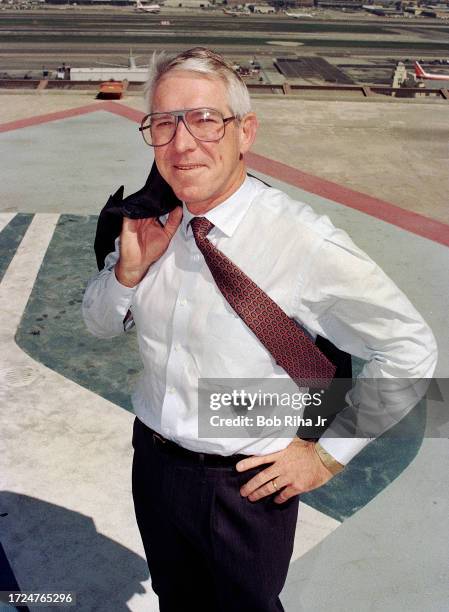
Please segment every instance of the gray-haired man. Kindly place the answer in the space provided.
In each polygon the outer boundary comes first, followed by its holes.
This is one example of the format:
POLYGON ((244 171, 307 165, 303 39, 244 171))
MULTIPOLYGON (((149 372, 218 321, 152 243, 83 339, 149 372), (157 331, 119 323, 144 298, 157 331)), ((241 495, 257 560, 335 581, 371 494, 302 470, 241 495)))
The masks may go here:
POLYGON ((131 311, 137 330, 144 370, 132 398, 137 417, 134 427, 133 493, 137 518, 161 612, 178 612, 188 605, 209 612, 275 612, 283 609, 278 597, 286 578, 293 546, 299 493, 322 486, 368 442, 364 438, 347 439, 324 435, 319 444, 284 437, 236 438, 202 438, 198 436, 198 379, 203 378, 278 378, 286 375, 265 346, 230 305, 210 268, 196 225, 207 223, 207 246, 224 253, 227 267, 235 265, 291 318, 299 322, 313 337, 319 334, 345 350, 367 360, 363 376, 431 377, 435 366, 436 350, 432 333, 407 299, 372 261, 345 234, 303 204, 247 175, 243 157, 254 141, 258 124, 245 85, 223 58, 205 49, 192 49, 172 59, 154 59, 147 88, 150 115, 141 123, 144 136, 154 150, 158 170, 184 205, 173 210, 163 224, 154 219, 124 219, 119 245, 106 259, 104 270, 87 286, 84 315, 89 330, 102 338, 121 334, 126 313, 131 311))

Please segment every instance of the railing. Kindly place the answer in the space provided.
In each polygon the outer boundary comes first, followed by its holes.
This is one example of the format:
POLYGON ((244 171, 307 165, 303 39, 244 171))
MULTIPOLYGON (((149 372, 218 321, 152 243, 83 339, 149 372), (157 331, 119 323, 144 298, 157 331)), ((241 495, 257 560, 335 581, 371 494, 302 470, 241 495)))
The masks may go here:
POLYGON ((336 92, 350 92, 361 95, 359 97, 371 97, 379 95, 392 96, 399 98, 413 98, 419 95, 439 97, 445 99, 449 99, 449 94, 446 88, 437 89, 431 88, 396 88, 380 85, 339 85, 335 84, 329 85, 307 85, 293 84, 286 82, 282 84, 248 84, 248 89, 253 93, 272 93, 290 95, 300 92, 314 91, 327 93, 336 92))
MULTIPOLYGON (((445 88, 438 89, 428 88, 396 88, 380 85, 340 85, 336 84, 326 85, 300 85, 286 82, 282 84, 273 84, 251 83, 247 84, 249 91, 253 93, 262 93, 282 95, 294 95, 301 92, 318 92, 331 94, 341 92, 349 92, 365 98, 371 98, 377 96, 393 96, 397 98, 412 98, 424 96, 432 96, 449 100, 449 91, 445 88)), ((44 80, 30 79, 0 79, 0 89, 23 89, 41 91, 51 89, 56 89, 98 91, 101 81, 44 80)), ((135 83, 131 82, 127 91, 138 91, 143 87, 143 83, 135 83)))

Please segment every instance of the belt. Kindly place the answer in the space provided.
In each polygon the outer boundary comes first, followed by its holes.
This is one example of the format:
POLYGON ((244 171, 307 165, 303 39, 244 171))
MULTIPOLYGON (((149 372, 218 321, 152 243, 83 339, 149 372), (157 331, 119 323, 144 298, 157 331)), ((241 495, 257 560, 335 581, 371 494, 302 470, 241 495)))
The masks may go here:
POLYGON ((151 437, 153 446, 161 452, 182 458, 199 465, 215 467, 234 467, 236 463, 248 457, 248 455, 240 454, 236 454, 228 456, 224 456, 215 454, 196 452, 185 448, 167 439, 144 424, 140 421, 151 437))

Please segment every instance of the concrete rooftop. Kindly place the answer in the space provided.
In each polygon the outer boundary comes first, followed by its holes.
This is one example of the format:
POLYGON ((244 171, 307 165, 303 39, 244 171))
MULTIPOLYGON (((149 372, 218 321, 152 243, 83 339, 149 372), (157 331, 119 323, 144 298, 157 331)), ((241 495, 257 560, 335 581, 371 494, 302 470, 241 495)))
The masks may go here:
MULTIPOLYGON (((0 443, 0 565, 4 570, 0 591, 13 576, 23 591, 76 590, 79 610, 157 610, 133 513, 130 484, 132 414, 129 409, 129 389, 140 368, 133 335, 104 342, 88 336, 82 325, 79 309, 83 288, 96 267, 92 248, 96 216, 110 194, 122 183, 127 194, 142 186, 152 161, 151 150, 145 146, 136 128, 144 104, 139 97, 129 96, 120 103, 99 102, 84 94, 46 92, 41 94, 2 94, 0 136, 3 175, 0 205, 0 373, 1 430, 0 443)), ((253 173, 327 214, 394 279, 432 326, 441 352, 436 376, 449 379, 449 296, 446 283, 449 264, 448 161, 449 107, 447 101, 327 101, 255 96, 253 104, 260 121, 259 137, 247 163, 253 173)), ((442 405, 447 406, 447 389, 439 387, 444 402, 430 399, 415 419, 416 437, 408 441, 377 440, 352 461, 346 471, 321 491, 303 497, 290 572, 282 596, 287 612, 427 610, 437 612, 447 609, 448 594, 448 441, 424 436, 426 417, 437 412, 443 425, 442 405)))

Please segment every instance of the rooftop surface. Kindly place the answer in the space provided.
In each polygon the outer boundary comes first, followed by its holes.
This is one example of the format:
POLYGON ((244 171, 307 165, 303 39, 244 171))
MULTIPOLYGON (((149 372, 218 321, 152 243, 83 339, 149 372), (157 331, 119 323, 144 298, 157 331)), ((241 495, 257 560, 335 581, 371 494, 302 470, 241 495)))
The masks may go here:
MULTIPOLYGON (((140 367, 133 335, 105 342, 88 336, 80 319, 82 290, 96 266, 92 247, 98 211, 121 183, 128 194, 142 186, 153 159, 136 128, 144 107, 140 97, 127 97, 120 103, 96 101, 86 94, 2 94, 0 137, 3 173, 0 207, 0 325, 1 477, 0 512, 3 567, 24 591, 76 590, 79 610, 158 610, 134 519, 130 487, 132 417, 128 393, 140 367)), ((251 172, 329 216, 392 277, 430 324, 439 344, 438 378, 449 379, 449 299, 446 274, 449 267, 448 158, 449 107, 446 101, 327 101, 255 96, 253 103, 261 124, 258 139, 247 161, 251 172)), ((447 608, 448 475, 449 445, 447 439, 425 436, 430 419, 446 421, 442 409, 449 394, 443 383, 412 416, 415 435, 404 441, 377 439, 325 488, 302 497, 293 560, 282 598, 287 612, 334 610, 439 611, 447 608)))

